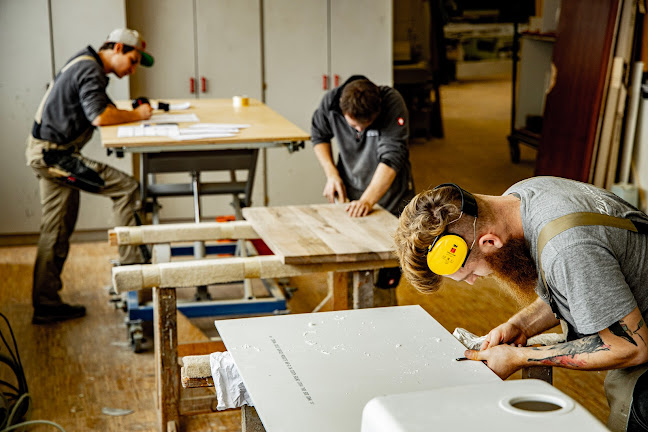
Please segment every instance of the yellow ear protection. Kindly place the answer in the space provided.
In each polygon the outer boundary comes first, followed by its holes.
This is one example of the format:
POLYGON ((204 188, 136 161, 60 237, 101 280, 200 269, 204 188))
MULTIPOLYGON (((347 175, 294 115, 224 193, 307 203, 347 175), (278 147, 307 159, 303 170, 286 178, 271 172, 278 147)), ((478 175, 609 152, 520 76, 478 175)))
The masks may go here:
MULTIPOLYGON (((429 269, 436 274, 441 275, 449 275, 454 273, 464 266, 475 242, 476 236, 473 240, 473 243, 470 248, 462 237, 458 235, 447 233, 447 226, 445 232, 435 238, 432 244, 428 247, 427 262, 429 269)), ((460 217, 449 223, 450 224, 460 219, 464 213, 474 217, 475 219, 475 225, 478 213, 476 200, 473 195, 459 187, 458 185, 450 183, 446 183, 436 186, 434 190, 448 185, 455 188, 459 191, 461 198, 461 212, 460 217)))

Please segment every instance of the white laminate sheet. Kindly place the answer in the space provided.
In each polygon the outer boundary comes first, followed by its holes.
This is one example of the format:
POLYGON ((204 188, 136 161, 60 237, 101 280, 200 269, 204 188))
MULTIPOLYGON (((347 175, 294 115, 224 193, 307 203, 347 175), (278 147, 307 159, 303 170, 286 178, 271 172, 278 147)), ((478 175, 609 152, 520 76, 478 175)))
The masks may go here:
POLYGON ((500 381, 498 377, 482 363, 469 361, 458 362, 454 359, 462 356, 466 348, 419 306, 398 306, 393 307, 216 321, 216 326, 227 348, 231 353, 265 427, 268 432, 335 431, 360 431, 363 408, 368 401, 377 396, 453 386, 500 381))

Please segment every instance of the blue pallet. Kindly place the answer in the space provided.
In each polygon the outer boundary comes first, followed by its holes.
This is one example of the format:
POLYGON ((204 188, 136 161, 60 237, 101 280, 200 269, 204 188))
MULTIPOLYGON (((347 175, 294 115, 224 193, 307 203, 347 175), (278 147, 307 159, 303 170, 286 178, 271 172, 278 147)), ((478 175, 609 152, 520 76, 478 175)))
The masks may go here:
MULTIPOLYGON (((177 308, 188 318, 226 316, 265 314, 279 312, 283 312, 287 310, 286 299, 267 300, 263 300, 217 301, 194 302, 190 304, 178 304, 177 308)), ((153 321, 153 306, 139 305, 137 291, 129 291, 127 295, 128 316, 130 321, 138 320, 147 321, 153 321)))
MULTIPOLYGON (((234 255, 236 250, 236 243, 222 243, 224 244, 212 245, 205 245, 205 251, 206 255, 212 255, 225 254, 234 255)), ((194 246, 172 246, 171 249, 171 256, 194 256, 194 246)))

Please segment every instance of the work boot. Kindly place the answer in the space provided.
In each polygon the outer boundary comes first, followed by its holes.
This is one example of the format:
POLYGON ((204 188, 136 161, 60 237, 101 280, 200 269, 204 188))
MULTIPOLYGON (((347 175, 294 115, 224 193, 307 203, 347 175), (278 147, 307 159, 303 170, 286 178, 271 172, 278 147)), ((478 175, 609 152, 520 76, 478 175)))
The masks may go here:
POLYGON ((63 303, 58 305, 48 306, 40 306, 35 308, 33 317, 32 324, 49 324, 57 322, 64 321, 85 316, 86 310, 84 306, 80 305, 71 305, 63 303))

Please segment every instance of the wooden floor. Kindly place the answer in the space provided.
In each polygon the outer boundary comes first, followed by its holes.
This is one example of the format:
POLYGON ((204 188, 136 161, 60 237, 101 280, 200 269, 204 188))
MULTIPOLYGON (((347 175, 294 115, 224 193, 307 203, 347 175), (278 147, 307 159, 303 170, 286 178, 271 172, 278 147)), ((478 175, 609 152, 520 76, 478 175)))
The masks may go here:
MULTIPOLYGON (((62 294, 66 301, 85 304, 89 314, 83 319, 47 326, 31 325, 31 278, 35 253, 34 246, 0 248, 0 312, 7 316, 15 333, 33 401, 32 419, 54 420, 69 431, 156 431, 154 370, 152 350, 135 355, 128 344, 123 312, 110 305, 106 288, 110 281, 109 258, 116 258, 116 250, 102 242, 73 244, 63 275, 65 287, 62 294), (104 413, 116 410, 132 410, 131 414, 116 416, 104 413)), ((533 175, 534 149, 522 148, 521 164, 511 164, 506 138, 509 123, 510 83, 503 81, 454 84, 442 89, 445 139, 415 140, 410 148, 417 191, 444 182, 452 181, 473 192, 499 194, 514 182, 533 175)), ((399 305, 420 304, 449 331, 461 326, 477 334, 483 334, 515 313, 516 305, 489 281, 482 281, 473 286, 448 282, 438 293, 426 296, 419 294, 406 283, 400 284, 397 294, 399 305)), ((554 369, 554 385, 578 401, 603 422, 608 412, 602 388, 604 373, 567 371, 554 369)), ((292 279, 291 284, 299 288, 288 305, 293 313, 309 312, 325 296, 325 279, 323 274, 292 279)), ((184 419, 181 426, 185 431, 240 431, 240 415, 236 410, 184 419)), ((0 371, 0 379, 6 378, 6 371, 0 371)), ((1 324, 3 334, 8 337, 7 329, 1 324)))

